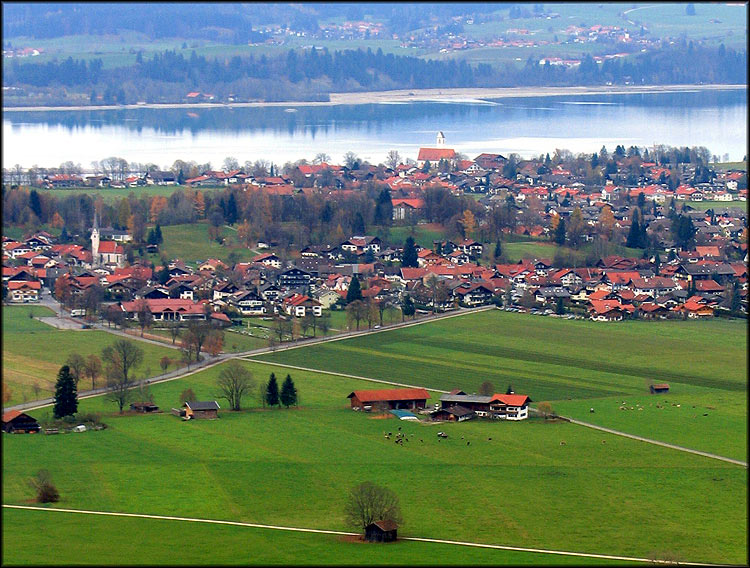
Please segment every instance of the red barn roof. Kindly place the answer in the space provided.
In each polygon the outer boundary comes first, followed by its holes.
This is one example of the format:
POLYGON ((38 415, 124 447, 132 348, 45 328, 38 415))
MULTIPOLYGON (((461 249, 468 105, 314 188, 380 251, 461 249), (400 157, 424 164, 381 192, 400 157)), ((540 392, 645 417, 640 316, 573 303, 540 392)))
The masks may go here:
POLYGON ((353 391, 347 398, 356 397, 361 403, 369 402, 415 400, 426 400, 430 398, 428 392, 422 388, 407 388, 403 389, 364 390, 353 391))

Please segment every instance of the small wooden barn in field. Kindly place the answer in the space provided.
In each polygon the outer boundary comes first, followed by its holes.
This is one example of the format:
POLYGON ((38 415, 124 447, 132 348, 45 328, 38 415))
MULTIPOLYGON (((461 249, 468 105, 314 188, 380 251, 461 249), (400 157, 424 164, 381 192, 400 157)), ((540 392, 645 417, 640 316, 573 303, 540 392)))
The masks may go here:
POLYGON ((372 523, 365 528, 365 540, 371 542, 392 542, 397 540, 397 525, 394 521, 388 520, 380 520, 372 523))
POLYGON ((653 384, 650 386, 650 390, 651 394, 660 394, 669 392, 669 385, 665 383, 661 383, 663 384, 653 384))
POLYGON ((351 392, 348 396, 351 402, 351 408, 357 410, 361 409, 365 410, 369 410, 375 407, 380 406, 387 410, 396 409, 403 409, 412 410, 421 408, 425 408, 427 399, 431 398, 425 389, 419 388, 404 388, 402 389, 360 390, 351 392))
POLYGON ((220 408, 219 404, 215 401, 189 401, 184 403, 185 409, 185 419, 214 419, 218 418, 218 411, 220 408))
POLYGON ((3 426, 3 430, 8 433, 35 433, 40 431, 40 426, 34 418, 27 414, 17 410, 10 410, 12 411, 5 412, 2 417, 3 426))

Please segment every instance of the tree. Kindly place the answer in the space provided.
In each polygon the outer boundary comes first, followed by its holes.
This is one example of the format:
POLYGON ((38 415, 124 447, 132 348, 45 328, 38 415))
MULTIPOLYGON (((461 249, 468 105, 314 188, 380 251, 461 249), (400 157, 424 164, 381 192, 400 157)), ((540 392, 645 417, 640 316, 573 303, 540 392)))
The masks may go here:
POLYGON ((493 395, 495 391, 493 383, 487 380, 486 380, 479 386, 479 394, 485 396, 489 396, 493 395))
POLYGON ((78 353, 71 353, 66 362, 77 388, 79 382, 85 373, 86 361, 83 356, 78 353))
POLYGON ((407 293, 403 300, 401 309, 402 313, 402 322, 403 320, 403 316, 413 317, 415 315, 416 309, 413 301, 407 293))
POLYGON ((132 341, 125 339, 121 339, 106 347, 102 351, 102 358, 105 364, 107 381, 108 399, 118 404, 120 413, 122 413, 124 406, 130 395, 130 388, 135 384, 132 373, 142 361, 144 354, 143 349, 132 341))
POLYGON ((225 366, 220 373, 217 382, 221 392, 221 397, 227 400, 231 410, 240 412, 242 397, 256 386, 251 372, 246 368, 233 360, 225 366))
POLYGON ((476 226, 475 215, 468 209, 463 212, 461 220, 461 224, 463 228, 464 236, 469 239, 471 233, 473 232, 476 226))
POLYGON ((554 240, 556 244, 561 246, 565 244, 566 236, 566 232, 565 223, 564 219, 560 218, 558 225, 555 231, 555 235, 554 240))
POLYGON ((37 472, 36 476, 30 479, 29 482, 30 487, 35 491, 36 497, 36 501, 40 503, 45 503, 58 502, 60 498, 59 492, 52 482, 50 471, 43 469, 37 472))
POLYGON ((196 361, 200 361, 200 353, 210 334, 215 330, 209 321, 204 320, 202 321, 193 321, 189 322, 183 338, 183 344, 187 344, 192 346, 196 361))
POLYGON ((498 237, 495 247, 493 257, 495 261, 499 261, 501 259, 502 255, 502 248, 500 239, 498 237))
POLYGON ((183 405, 185 402, 196 401, 197 399, 196 395, 192 389, 189 388, 182 391, 180 395, 180 405, 183 405))
POLYGON ((180 336, 182 326, 180 322, 173 322, 169 324, 168 329, 173 345, 175 344, 176 338, 180 336))
POLYGON ((96 388, 95 383, 96 378, 101 374, 102 370, 102 363, 99 357, 94 354, 90 354, 86 359, 84 369, 84 373, 91 381, 91 386, 92 390, 96 388))
POLYGON ((54 400, 53 414, 56 420, 65 416, 74 415, 77 411, 78 405, 77 390, 74 378, 68 366, 64 365, 59 370, 56 384, 54 400))
POLYGON ((554 415, 554 411, 552 405, 548 402, 540 402, 537 406, 537 410, 541 416, 542 416, 546 419, 554 415))
POLYGON ((352 275, 350 284, 347 291, 346 302, 347 305, 353 302, 358 300, 362 300, 361 286, 357 274, 352 275))
POLYGON ((271 407, 279 405, 280 401, 278 385, 276 378, 274 373, 271 373, 269 380, 266 387, 265 397, 265 401, 267 405, 271 407))
POLYGON ((418 256, 415 243, 413 237, 409 236, 406 239, 402 256, 402 267, 418 267, 418 256))
POLYGON ((574 248, 576 248, 580 245, 582 236, 585 229, 585 222, 583 218, 581 209, 576 206, 574 210, 571 214, 568 229, 568 243, 574 248))
POLYGON ((160 359, 160 366, 163 373, 167 371, 166 370, 172 362, 170 358, 167 356, 165 356, 160 359))
POLYGON ((355 321, 357 331, 359 328, 359 324, 362 319, 366 317, 368 309, 367 304, 361 300, 355 300, 346 306, 347 319, 349 323, 349 326, 351 326, 351 321, 355 321))
POLYGON ((364 481, 351 489, 344 509, 345 518, 348 524, 364 531, 367 526, 376 521, 387 520, 402 524, 403 520, 398 497, 392 490, 368 481, 364 481))
POLYGON ((401 162, 401 157, 398 151, 394 150, 390 150, 387 155, 385 164, 388 168, 392 169, 396 169, 396 168, 401 162))
POLYGON ((641 235, 640 220, 641 218, 640 209, 635 208, 632 215, 632 218, 630 227, 626 241, 626 246, 630 248, 641 248, 641 235))
POLYGON ((144 330, 146 327, 150 327, 153 321, 153 316, 146 300, 141 298, 137 306, 137 318, 139 326, 141 330, 141 337, 143 337, 144 330))
POLYGON ((288 373, 282 385, 280 395, 280 401, 284 406, 288 408, 289 406, 296 405, 298 396, 297 394, 297 390, 291 377, 288 373))

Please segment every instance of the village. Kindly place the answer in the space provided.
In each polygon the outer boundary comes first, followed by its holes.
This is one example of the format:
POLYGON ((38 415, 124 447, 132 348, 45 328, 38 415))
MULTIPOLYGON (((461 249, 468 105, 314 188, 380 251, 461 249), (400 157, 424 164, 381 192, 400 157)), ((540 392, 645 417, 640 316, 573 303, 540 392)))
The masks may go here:
MULTIPOLYGON (((588 162, 558 156, 527 160, 484 153, 469 161, 447 146, 441 131, 434 147, 421 148, 417 160, 385 166, 298 163, 263 177, 242 171, 206 171, 183 182, 188 187, 226 186, 233 191, 264 194, 288 200, 296 195, 318 195, 334 200, 362 193, 366 183, 387 189, 393 226, 417 227, 435 217, 428 209, 435 191, 476 198, 476 215, 467 209, 456 222, 458 238, 435 240, 432 247, 421 246, 409 238, 403 244, 368 234, 352 235, 336 243, 314 244, 286 251, 258 239, 257 254, 248 263, 174 258, 162 267, 125 253, 134 242, 127 230, 100 228, 93 218, 89 245, 59 242, 42 230, 18 240, 3 236, 3 298, 10 303, 38 302, 46 289, 76 315, 135 322, 140 311, 148 310, 154 325, 207 318, 221 326, 241 325, 244 317, 319 318, 331 310, 346 309, 369 327, 382 324, 385 307, 400 309, 408 317, 414 308, 428 313, 493 304, 506 310, 570 318, 585 317, 599 321, 630 319, 699 318, 747 313, 747 176, 743 170, 713 171, 701 163, 666 163, 679 149, 654 148, 652 157, 619 145, 611 156, 604 148, 588 162), (644 253, 637 258, 606 253, 589 263, 560 255, 509 262, 503 256, 501 242, 521 237, 576 247, 590 242, 623 243, 644 253), (603 184, 592 183, 592 165, 605 164, 603 184), (698 206, 704 199, 727 206, 707 209, 698 206), (483 243, 470 237, 484 235, 483 243), (494 244, 489 235, 500 235, 494 244)), ((93 185, 103 187, 177 184, 171 172, 150 171, 114 182, 110 176, 48 175, 34 183, 52 188, 93 185)), ((150 243, 147 252, 158 252, 158 244, 150 243)))

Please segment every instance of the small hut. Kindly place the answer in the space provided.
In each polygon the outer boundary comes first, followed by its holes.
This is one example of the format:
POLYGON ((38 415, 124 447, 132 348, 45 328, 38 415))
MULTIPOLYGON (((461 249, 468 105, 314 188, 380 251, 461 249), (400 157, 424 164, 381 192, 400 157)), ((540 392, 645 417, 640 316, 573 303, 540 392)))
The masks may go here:
POLYGON ((34 418, 27 414, 17 410, 10 410, 12 411, 5 412, 2 417, 3 426, 3 430, 8 433, 36 433, 40 431, 40 425, 34 418))
POLYGON ((650 386, 650 390, 651 394, 661 394, 669 392, 669 385, 665 383, 661 383, 663 384, 653 384, 650 386))
POLYGON ((365 529, 365 540, 371 542, 392 542, 397 540, 397 523, 391 520, 380 520, 369 524, 365 529))
POLYGON ((135 412, 144 413, 158 412, 160 407, 150 402, 135 402, 130 404, 130 409, 135 412))
POLYGON ((185 419, 214 419, 218 418, 218 411, 220 408, 219 404, 215 401, 190 401, 185 403, 185 419))

